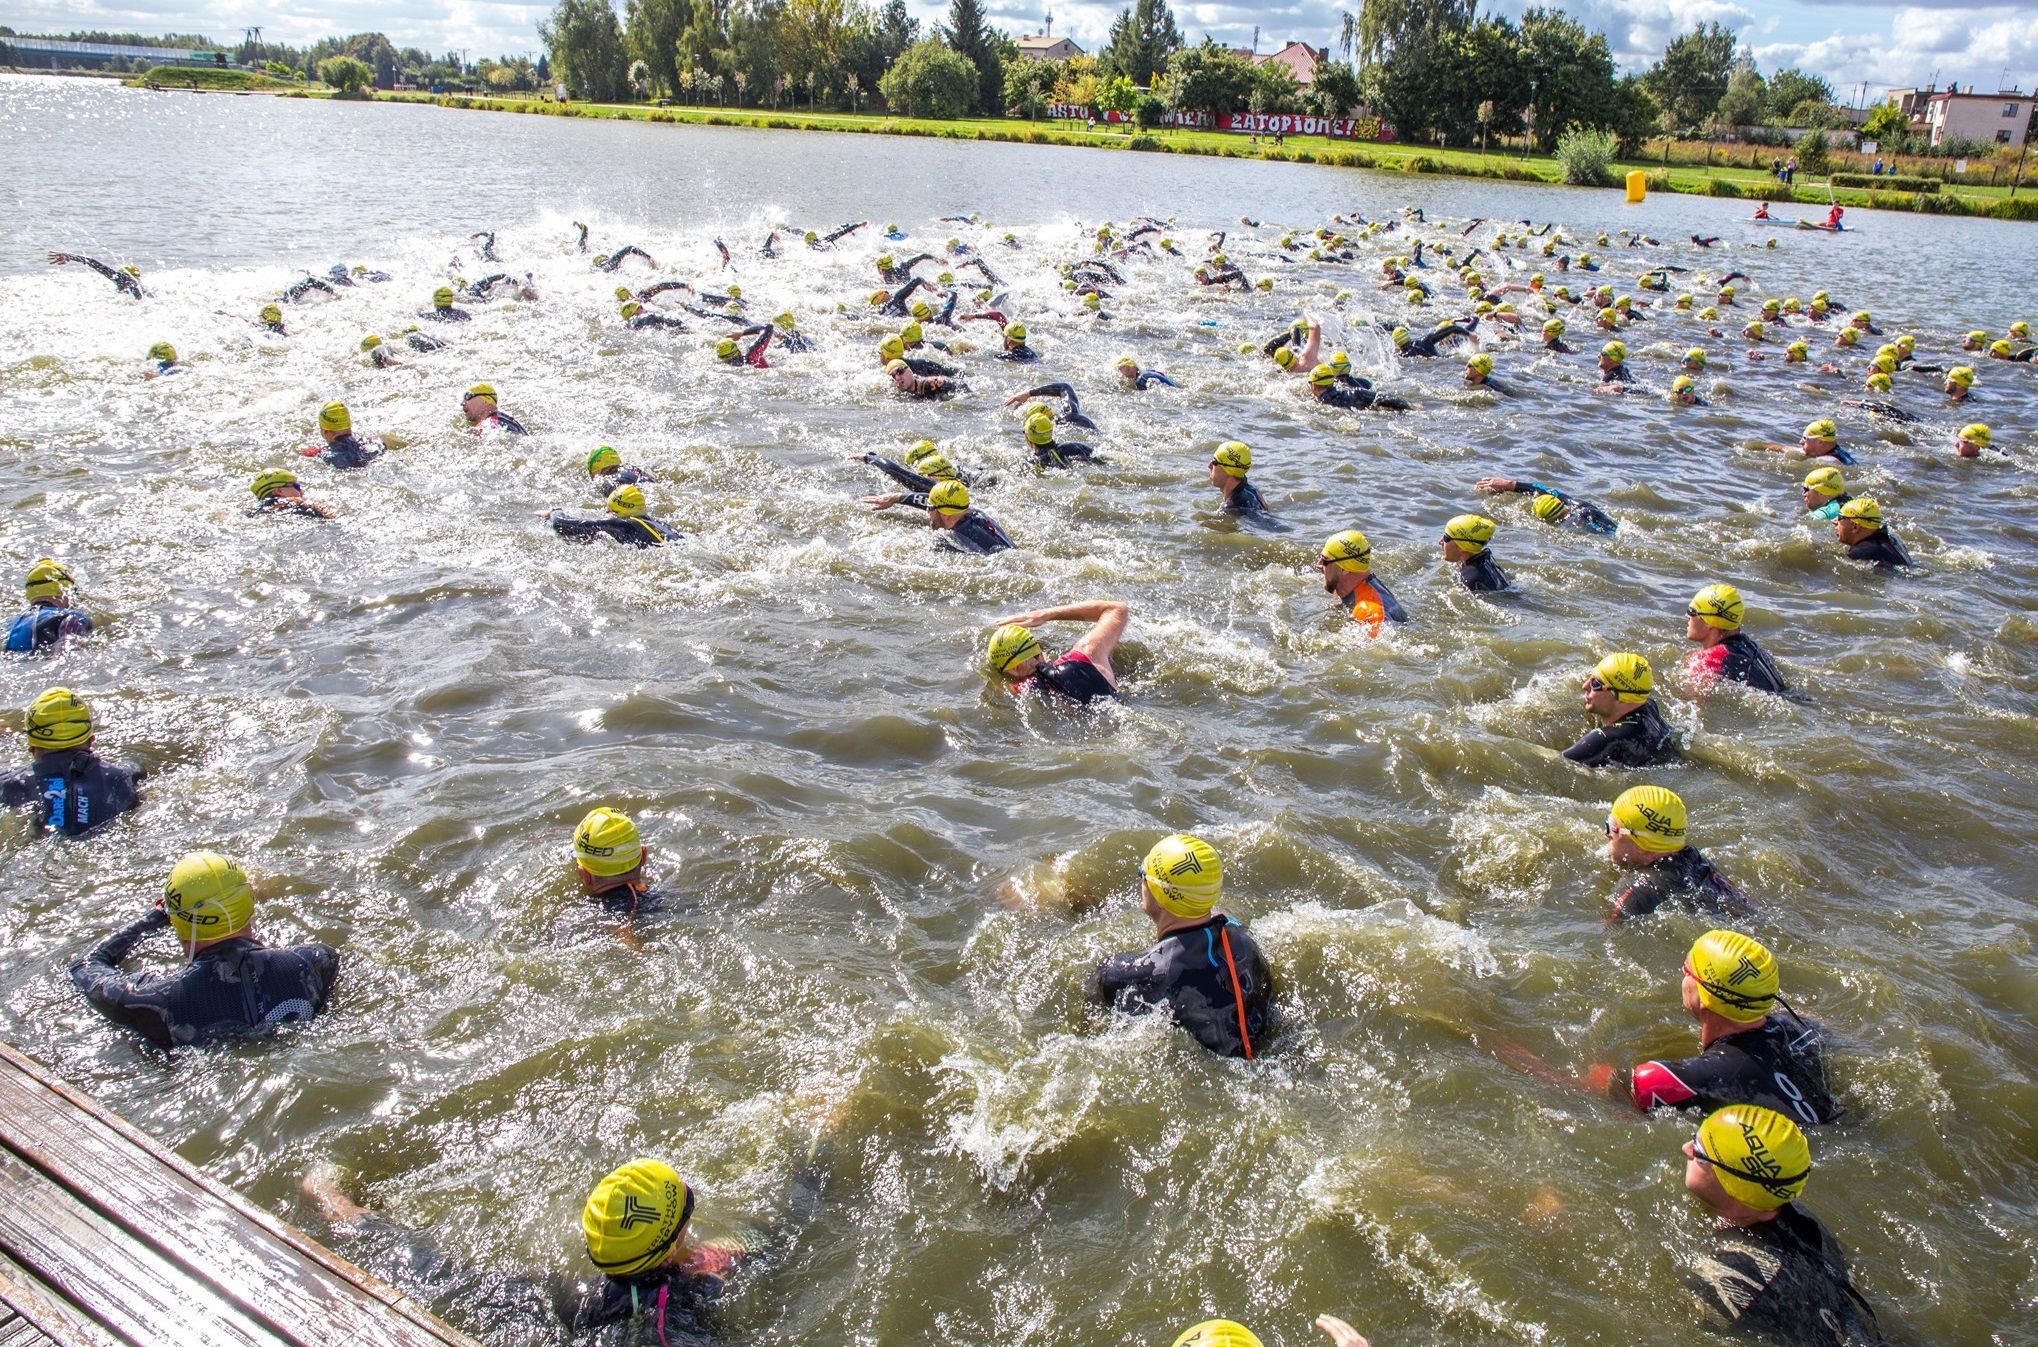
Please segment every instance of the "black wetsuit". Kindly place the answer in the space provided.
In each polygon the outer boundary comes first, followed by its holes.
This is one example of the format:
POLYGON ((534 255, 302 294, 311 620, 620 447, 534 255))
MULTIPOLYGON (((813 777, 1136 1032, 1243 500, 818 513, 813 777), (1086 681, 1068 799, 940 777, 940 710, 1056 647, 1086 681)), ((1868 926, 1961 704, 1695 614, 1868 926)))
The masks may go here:
POLYGON ((369 448, 350 432, 337 436, 326 444, 318 456, 333 468, 343 470, 366 467, 378 460, 385 451, 369 448))
POLYGON ((1422 337, 1410 337, 1408 341, 1397 346, 1398 352, 1403 356, 1417 356, 1431 358, 1441 357, 1443 353, 1438 349, 1438 343, 1448 338, 1457 337, 1471 338, 1474 334, 1471 329, 1458 323, 1449 323, 1422 337))
POLYGON ((1738 682, 1760 691, 1780 694, 1789 691, 1770 656, 1751 638, 1736 630, 1718 644, 1692 654, 1689 667, 1702 677, 1738 682))
POLYGON ((903 361, 913 373, 925 377, 934 377, 953 378, 959 375, 959 369, 924 357, 904 356, 903 361))
POLYGON ((597 264, 599 269, 605 272, 614 272, 631 256, 641 257, 654 268, 656 264, 649 254, 635 245, 626 245, 610 254, 605 260, 597 264))
POLYGON ((1094 421, 1081 411, 1078 396, 1073 386, 1065 382, 1055 382, 1026 390, 1024 396, 1034 398, 1058 397, 1064 401, 1064 410, 1052 417, 1057 424, 1070 424, 1092 430, 1098 429, 1094 421))
POLYGON ((1028 345, 1022 343, 1016 347, 1001 350, 994 354, 994 358, 1019 363, 1035 363, 1041 359, 1040 354, 1028 345))
POLYGON ((1045 444, 1029 443, 1033 465, 1038 468, 1071 468, 1076 460, 1096 461, 1094 446, 1085 443, 1053 441, 1045 444))
POLYGON ((405 342, 411 349, 423 353, 445 349, 445 343, 422 332, 412 332, 405 335, 405 342))
POLYGON ((527 433, 526 428, 512 416, 497 409, 480 421, 473 424, 473 429, 478 432, 490 429, 499 430, 506 434, 520 436, 527 433))
POLYGON ((173 974, 127 976, 118 966, 149 933, 169 929, 168 916, 156 907, 70 964, 71 979, 92 1007, 117 1025, 133 1029, 160 1047, 169 1048, 250 1033, 265 1027, 308 1020, 324 1010, 339 970, 339 955, 331 947, 316 943, 286 948, 268 948, 252 935, 234 937, 200 951, 187 966, 173 974))
POLYGON ((662 330, 687 331, 687 326, 681 319, 646 310, 637 313, 625 321, 631 330, 662 330))
POLYGON ((558 536, 581 542, 593 542, 597 537, 606 536, 620 543, 641 548, 664 546, 684 536, 664 521, 646 518, 632 518, 608 514, 593 516, 574 516, 563 510, 554 510, 548 519, 558 536))
POLYGON ((1228 513, 1269 513, 1261 493, 1249 481, 1241 479, 1237 486, 1221 507, 1228 513))
POLYGON ((1402 411, 1409 410, 1409 404, 1399 397, 1378 393, 1370 387, 1342 387, 1334 384, 1311 389, 1318 404, 1344 409, 1402 411))
POLYGON ((1743 915, 1753 910, 1744 893, 1695 848, 1688 846, 1641 870, 1637 877, 1612 900, 1612 916, 1631 917, 1647 914, 1668 901, 1676 901, 1688 909, 1706 913, 1743 915))
POLYGON ((1660 1106, 1699 1110, 1704 1116, 1730 1104, 1752 1104, 1771 1109, 1806 1125, 1834 1122, 1841 1112, 1827 1088, 1823 1033, 1817 1026, 1791 1015, 1772 1014, 1759 1025, 1716 1039, 1695 1058, 1646 1061, 1633 1068, 1630 1087, 1637 1106, 1645 1111, 1660 1106))
POLYGON ((4 646, 8 653, 21 654, 50 652, 60 647, 66 638, 92 634, 93 621, 89 613, 63 606, 37 603, 28 612, 12 619, 6 630, 4 646))
POLYGON ((649 473, 639 468, 627 465, 592 474, 592 482, 597 493, 605 500, 611 492, 623 485, 640 485, 653 483, 657 480, 649 473))
POLYGON ((431 321, 444 322, 469 322, 472 316, 466 311, 449 305, 443 308, 437 307, 419 316, 431 321))
POLYGON ((1699 1302, 1702 1323, 1748 1330, 1785 1347, 1877 1347, 1885 1341, 1871 1306, 1850 1283, 1844 1251, 1819 1222, 1795 1203, 1783 1205, 1774 1219, 1723 1232, 1721 1246, 1701 1259, 1695 1270, 1693 1290, 1699 1302))
POLYGON ((1246 927, 1216 912, 1203 922, 1168 934, 1144 952, 1115 954, 1102 961, 1091 974, 1091 999, 1136 1014, 1165 1004, 1174 1022, 1212 1051, 1227 1057, 1247 1056, 1247 1042, 1241 1038, 1241 1003, 1246 1037, 1255 1056, 1263 1050, 1263 1039, 1271 1019, 1271 973, 1246 927), (1234 969, 1239 995, 1233 992, 1234 969))
POLYGON ((1455 565, 1458 582, 1467 589, 1476 592, 1500 592, 1511 588, 1511 580, 1494 559, 1490 550, 1484 550, 1455 565))
POLYGON ((38 827, 78 837, 138 805, 137 784, 147 773, 138 765, 107 763, 87 747, 39 755, 30 770, 0 779, 0 806, 12 808, 34 803, 38 827))
POLYGON ((148 293, 135 277, 92 258, 73 256, 69 259, 85 265, 112 281, 121 292, 139 300, 146 297, 148 293))
POLYGON ((332 284, 320 278, 307 276, 286 288, 281 294, 285 302, 300 302, 306 293, 316 289, 332 297, 337 293, 332 284))
POLYGON ((1634 768, 1651 766, 1676 756, 1677 748, 1673 729, 1663 718, 1655 701, 1650 699, 1619 719, 1603 727, 1593 729, 1562 754, 1566 759, 1587 767, 1613 766, 1634 768))
POLYGON ((936 287, 924 278, 913 277, 889 297, 879 310, 882 315, 902 317, 909 315, 908 301, 915 291, 923 288, 932 293, 937 293, 936 287))
POLYGON ((890 267, 880 269, 881 279, 889 286, 896 286, 904 283, 912 278, 912 269, 923 262, 934 262, 939 260, 935 255, 924 253, 890 267))
POLYGON ((1156 369, 1144 369, 1126 381, 1141 393, 1157 384, 1163 384, 1170 388, 1181 387, 1175 381, 1156 369))
POLYGON ((1568 507, 1559 524, 1610 536, 1617 531, 1618 523, 1596 504, 1537 483, 1524 481, 1518 483, 1518 489, 1537 495, 1549 495, 1561 501, 1568 507))
POLYGON ((1913 563, 1907 552, 1893 534, 1885 528, 1875 531, 1847 548, 1847 555, 1850 559, 1872 563, 1879 570, 1911 567, 1913 563))
MULTIPOLYGON (((908 491, 925 493, 932 490, 938 479, 919 473, 906 465, 879 455, 865 453, 860 461, 877 468, 908 491)), ((973 489, 980 485, 980 475, 967 470, 957 469, 954 479, 973 489)), ((982 484, 988 485, 994 478, 981 478, 982 484)))
MULTIPOLYGON (((943 537, 957 550, 979 555, 987 555, 1013 548, 1015 544, 997 523, 987 515, 973 507, 960 516, 953 530, 942 530, 943 537)), ((898 503, 923 510, 930 508, 926 493, 904 493, 898 503)))
POLYGON ((1070 652, 1049 663, 1045 663, 1021 686, 1021 690, 1038 690, 1085 706, 1096 699, 1115 695, 1115 686, 1097 669, 1088 656, 1078 652, 1070 652))
POLYGON ((278 496, 265 497, 249 514, 256 516, 287 514, 330 522, 332 516, 316 503, 300 498, 286 498, 278 496))

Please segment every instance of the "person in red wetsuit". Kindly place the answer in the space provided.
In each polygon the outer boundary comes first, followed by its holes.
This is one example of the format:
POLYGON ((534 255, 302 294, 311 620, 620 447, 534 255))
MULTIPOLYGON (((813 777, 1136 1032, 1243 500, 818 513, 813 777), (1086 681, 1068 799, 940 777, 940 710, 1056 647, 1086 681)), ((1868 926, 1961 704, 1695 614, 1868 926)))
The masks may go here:
POLYGON ((990 636, 985 662, 1017 694, 1035 689, 1080 705, 1116 694, 1118 681, 1111 657, 1129 622, 1129 609, 1122 601, 1106 600, 1066 605, 1023 613, 1010 618, 990 636), (1092 626, 1066 654, 1050 661, 1031 629, 1050 621, 1088 621, 1092 626))
POLYGON ((1691 947, 1683 967, 1681 994, 1685 1010, 1699 1026, 1702 1052, 1692 1058, 1646 1061, 1634 1067, 1625 1082, 1616 1082, 1642 1111, 1664 1106, 1710 1112, 1732 1104, 1754 1104, 1777 1111, 1805 1126, 1833 1122, 1841 1113, 1827 1086, 1823 1032, 1782 1003, 1778 967, 1771 951, 1744 933, 1718 929, 1706 932, 1691 947))
POLYGON ((1788 690, 1772 659, 1753 639, 1740 631, 1746 609, 1740 592, 1731 584, 1713 583, 1697 592, 1687 609, 1687 639, 1700 647, 1687 656, 1684 667, 1687 677, 1702 690, 1709 690, 1723 681, 1738 682, 1756 690, 1781 694, 1788 690))

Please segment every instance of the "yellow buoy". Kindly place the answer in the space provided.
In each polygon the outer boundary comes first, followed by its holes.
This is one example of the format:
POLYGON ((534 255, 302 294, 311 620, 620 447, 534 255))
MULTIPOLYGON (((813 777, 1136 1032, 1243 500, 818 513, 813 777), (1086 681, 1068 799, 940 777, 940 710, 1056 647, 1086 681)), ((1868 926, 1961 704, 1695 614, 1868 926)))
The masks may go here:
POLYGON ((1644 201, 1646 194, 1646 172, 1637 168, 1626 173, 1626 199, 1629 204, 1639 204, 1644 201))

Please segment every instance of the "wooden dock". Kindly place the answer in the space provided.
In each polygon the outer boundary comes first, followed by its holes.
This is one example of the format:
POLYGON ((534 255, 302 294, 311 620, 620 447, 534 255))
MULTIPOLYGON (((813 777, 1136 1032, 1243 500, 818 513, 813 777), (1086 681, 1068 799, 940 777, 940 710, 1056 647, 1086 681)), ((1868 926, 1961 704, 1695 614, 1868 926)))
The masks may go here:
POLYGON ((235 1194, 10 1047, 0 1043, 0 1347, 170 1347, 479 1347, 397 1292, 235 1194))

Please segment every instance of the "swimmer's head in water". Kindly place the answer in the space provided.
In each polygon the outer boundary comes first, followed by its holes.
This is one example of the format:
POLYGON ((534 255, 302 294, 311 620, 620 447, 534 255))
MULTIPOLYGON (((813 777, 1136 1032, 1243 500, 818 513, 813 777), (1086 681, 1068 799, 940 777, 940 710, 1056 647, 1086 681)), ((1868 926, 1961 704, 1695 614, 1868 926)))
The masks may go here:
POLYGON ((890 271, 894 265, 894 258, 888 252, 877 256, 875 265, 881 271, 890 271))
POLYGON ((1497 522, 1487 517, 1470 513, 1454 516, 1445 526, 1442 541, 1452 544, 1469 555, 1477 555, 1485 551, 1497 531, 1497 522))
POLYGON ((433 299, 434 307, 438 309, 447 309, 453 307, 454 295, 450 287, 442 286, 434 290, 433 299))
POLYGON ((1673 398, 1684 399, 1688 394, 1691 398, 1696 398, 1696 383, 1689 374, 1680 374, 1673 381, 1671 388, 1673 398))
POLYGON ((213 850, 187 853, 173 866, 164 888, 163 909, 175 934, 186 943, 221 940, 244 930, 252 920, 255 895, 240 865, 213 850))
POLYGON ((600 807, 587 813, 575 828, 571 849, 575 863, 592 875, 607 878, 630 873, 643 863, 643 849, 638 828, 628 816, 612 808, 600 807))
POLYGON ((1726 930, 1712 930, 1701 936, 1691 947, 1682 971, 1695 982, 1701 1006, 1737 1024, 1757 1024, 1766 1019, 1780 991, 1778 970, 1772 952, 1748 935, 1726 930))
POLYGON ((1786 350, 1786 355, 1790 360, 1801 361, 1809 360, 1809 348, 1807 343, 1801 339, 1790 342, 1786 350))
POLYGON ((664 1263, 683 1234, 694 1207, 694 1196, 675 1170, 658 1160, 639 1157, 610 1173, 595 1186, 582 1213, 582 1226, 590 1259, 599 1270, 612 1277, 626 1278, 653 1271, 664 1263))
POLYGON ((717 340, 716 347, 716 359, 723 361, 734 361, 738 359, 740 351, 738 344, 734 338, 725 336, 717 340))
POLYGON ((1335 374, 1327 364, 1318 364, 1312 368, 1308 377, 1313 388, 1327 388, 1334 384, 1336 379, 1335 374))
POLYGON ((1245 443, 1238 441, 1228 441, 1221 444, 1213 454, 1211 462, 1234 477, 1243 479, 1252 467, 1252 452, 1245 443))
POLYGON ((1003 333, 1005 341, 1012 345, 1024 345, 1027 339, 1027 330, 1024 324, 1019 322, 1013 322, 1006 325, 1003 333))
POLYGON ((1337 351, 1332 353, 1327 363, 1329 367, 1335 375, 1343 376, 1349 373, 1351 368, 1351 362, 1348 354, 1342 351, 1337 351))
POLYGON ((632 292, 628 286, 624 285, 618 285, 614 291, 614 296, 619 302, 629 300, 632 296, 632 292))
POLYGON ((1688 311, 1694 306, 1694 296, 1688 293, 1681 293, 1675 300, 1675 309, 1688 311))
POLYGON ((1836 344, 1851 347, 1858 343, 1859 333, 1858 329, 1851 327, 1841 329, 1836 338, 1836 344))
POLYGON ((1096 292, 1090 292, 1083 296, 1083 308, 1094 311, 1101 309, 1101 298, 1096 292))
POLYGON ((605 503, 610 513, 623 518, 641 518, 647 514, 647 503, 641 488, 633 483, 618 486, 608 493, 605 503))
POLYGON ((1730 584, 1716 582, 1708 585, 1697 592, 1688 605, 1687 615, 1699 619, 1712 628, 1729 632, 1740 630, 1744 616, 1744 602, 1739 590, 1730 584))
POLYGON ((1750 322, 1744 327, 1743 336, 1758 341, 1764 339, 1766 328, 1762 320, 1757 319, 1750 322))
POLYGON ((872 307, 882 306, 890 300, 890 292, 882 289, 871 292, 868 298, 868 302, 872 307))
POLYGON ((904 353, 904 342, 897 334, 887 336, 881 340, 878 350, 880 357, 888 362, 901 360, 904 353))
POLYGON ((586 461, 586 469, 591 474, 597 474, 605 470, 618 468, 622 465, 619 452, 611 446, 604 443, 588 454, 586 461))
POLYGON ((1718 292, 1718 298, 1720 303, 1731 303, 1737 293, 1734 287, 1730 284, 1721 286, 1718 292))
POLYGON ((941 452, 931 450, 919 458, 909 460, 912 467, 923 476, 940 481, 960 481, 959 473, 941 452))
POLYGON ((1885 523, 1880 504, 1871 497, 1856 497, 1842 505, 1839 516, 1842 521, 1849 521, 1870 532, 1881 529, 1885 523))
POLYGON ((1781 301, 1774 299, 1768 299, 1761 305, 1761 312, 1765 319, 1773 321, 1780 318, 1782 310, 1781 301))
POLYGON ((485 382, 472 385, 465 393, 462 399, 480 399, 485 401, 492 407, 497 406, 498 398, 497 393, 493 385, 485 382))
POLYGON ((1828 465, 1816 468, 1806 475, 1802 484, 1804 490, 1816 493, 1829 499, 1838 497, 1846 491, 1842 471, 1837 467, 1828 465))
POLYGON ((276 325, 282 322, 281 310, 277 305, 270 303, 263 306, 259 313, 260 321, 265 324, 276 325))
POLYGON ((1797 1124, 1778 1112, 1752 1104, 1733 1104, 1713 1112, 1701 1125, 1692 1145, 1694 1162, 1709 1168, 1726 1196, 1759 1211, 1777 1211, 1802 1193, 1811 1170, 1809 1145, 1797 1124))
POLYGON ((1659 786, 1646 785, 1629 788, 1612 803, 1606 825, 1608 836, 1619 834, 1629 837, 1641 850, 1660 855, 1674 854, 1686 844, 1688 818, 1684 803, 1674 792, 1659 786))
POLYGON ((627 300, 619 306, 619 316, 625 319, 633 318, 642 311, 642 305, 634 300, 627 300))
POLYGON ((1562 319, 1553 317, 1546 320, 1542 326, 1542 331, 1545 338, 1552 339, 1561 337, 1567 329, 1562 319))
POLYGON ((789 310, 784 310, 773 316, 771 321, 773 326, 779 330, 789 332, 796 329, 796 320, 794 314, 789 310))
POLYGON ((1216 851, 1207 843, 1188 834, 1175 834, 1161 840, 1150 850, 1141 865, 1142 878, 1156 905, 1177 918, 1196 919, 1209 915, 1222 893, 1222 863, 1216 851))
POLYGON ((1614 339, 1604 344, 1600 353, 1602 359, 1616 366, 1624 364, 1627 354, 1627 350, 1623 342, 1614 339))
POLYGON ((323 405, 318 416, 318 426, 323 431, 336 434, 350 433, 352 427, 350 410, 342 402, 334 401, 323 405))
POLYGON ((379 335, 371 334, 364 335, 359 344, 359 349, 364 352, 370 352, 381 346, 383 342, 379 335))
POLYGON ((1801 437, 1802 441, 1813 444, 1831 444, 1837 441, 1837 428, 1835 422, 1829 418, 1820 418, 1812 421, 1804 427, 1801 437))
POLYGON ((1802 312, 1803 302, 1794 295, 1784 300, 1781 307, 1784 314, 1797 314, 1802 312))
POLYGON ((1888 373, 1878 371, 1871 374, 1866 381, 1865 386, 1869 391, 1884 393, 1892 391, 1892 380, 1888 373))
POLYGON ((302 485, 296 474, 286 469, 270 469, 259 474, 252 480, 250 490, 257 500, 267 500, 269 496, 279 489, 302 485))
POLYGON ((1988 351, 1993 358, 2007 359, 2012 353, 2012 344, 2006 339, 1997 339, 1989 345, 1988 351))
POLYGON ((1141 372, 1136 357, 1128 353, 1121 353, 1112 362, 1112 369, 1125 379, 1136 379, 1141 372))
POLYGON ((1568 506, 1565 500, 1554 494, 1538 493, 1531 507, 1532 511, 1538 518, 1551 523, 1560 522, 1568 512, 1568 506))
POLYGON ((924 330, 919 322, 915 320, 907 323, 902 327, 898 335, 902 345, 910 346, 919 344, 924 341, 924 330))
POLYGON ((25 735, 31 750, 46 753, 75 749, 90 743, 94 735, 92 712, 87 702, 69 688, 53 688, 39 695, 28 708, 25 719, 25 735))
POLYGON ((1630 706, 1639 706, 1649 699, 1649 693, 1656 685, 1656 675, 1649 667, 1649 662, 1631 651, 1623 650, 1604 657, 1592 667, 1592 676, 1587 682, 1596 683, 1630 706))
POLYGON ((1369 573, 1372 549, 1369 541, 1362 532, 1353 529, 1339 532, 1325 542, 1318 558, 1319 566, 1350 572, 1369 573))
POLYGON ((1481 352, 1473 356, 1468 360, 1465 368, 1467 376, 1482 379, 1491 374, 1494 367, 1493 357, 1487 353, 1481 352))
POLYGON ((998 627, 989 639, 986 654, 986 663, 993 673, 1009 679, 1023 678, 1033 671, 1023 667, 1028 661, 1037 661, 1043 659, 1043 651, 1034 633, 1022 626, 1010 624, 998 627))
POLYGON ((1859 328, 1865 328, 1872 325, 1872 317, 1868 310, 1854 312, 1850 319, 1850 325, 1859 328))
POLYGON ((1894 374, 1897 364, 1897 356, 1893 348, 1885 348, 1885 352, 1877 354, 1871 362, 1871 370, 1885 374, 1894 374))
POLYGON ((1292 368, 1297 362, 1298 357, 1291 346, 1284 345, 1276 349, 1273 355, 1273 359, 1277 366, 1284 370, 1292 368))
POLYGON ((2027 342, 2031 340, 2031 330, 2028 322, 2024 320, 2019 320, 2012 323, 2008 329, 2008 336, 2014 339, 2027 342))
POLYGON ((75 582, 66 568, 54 560, 46 558, 36 561, 27 571, 25 579, 25 599, 30 603, 64 600, 75 582))
POLYGON ((965 485, 958 480, 939 481, 928 493, 928 508, 947 516, 955 516, 967 513, 971 505, 970 493, 965 485))
POLYGON ((148 347, 147 358, 152 361, 167 363, 174 363, 177 359, 177 354, 174 347, 169 342, 158 342, 148 347))
POLYGON ((1992 440, 1992 433, 1990 427, 1983 423, 1969 423, 1960 430, 1957 437, 1960 442, 1982 449, 1990 447, 1992 440))
POLYGON ((1028 417, 1024 425, 1024 434, 1029 443, 1037 445, 1047 445, 1055 442, 1052 418, 1044 413, 1034 413, 1028 417))
POLYGON ((1176 1339, 1171 1347, 1264 1347, 1260 1339, 1248 1329, 1235 1321, 1219 1319, 1203 1322, 1187 1330, 1176 1339))
POLYGON ((910 310, 914 318, 920 320, 925 320, 932 317, 933 311, 929 305, 921 301, 915 301, 911 306, 910 310))

